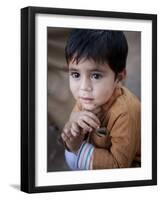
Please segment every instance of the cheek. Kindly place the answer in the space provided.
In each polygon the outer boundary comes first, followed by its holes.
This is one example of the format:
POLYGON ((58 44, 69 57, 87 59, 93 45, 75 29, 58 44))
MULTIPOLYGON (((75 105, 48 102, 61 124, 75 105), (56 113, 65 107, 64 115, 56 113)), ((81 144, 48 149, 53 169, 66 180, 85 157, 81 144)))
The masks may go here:
POLYGON ((111 96, 115 87, 115 85, 113 81, 107 81, 105 82, 100 85, 98 85, 95 91, 96 98, 100 101, 103 102, 109 101, 108 100, 111 96))
POLYGON ((97 95, 98 100, 101 99, 102 99, 110 95, 110 89, 109 88, 104 86, 105 87, 98 88, 95 93, 96 97, 97 95))
POLYGON ((70 84, 70 89, 72 93, 75 98, 78 96, 79 89, 79 85, 71 80, 70 79, 69 86, 70 84))

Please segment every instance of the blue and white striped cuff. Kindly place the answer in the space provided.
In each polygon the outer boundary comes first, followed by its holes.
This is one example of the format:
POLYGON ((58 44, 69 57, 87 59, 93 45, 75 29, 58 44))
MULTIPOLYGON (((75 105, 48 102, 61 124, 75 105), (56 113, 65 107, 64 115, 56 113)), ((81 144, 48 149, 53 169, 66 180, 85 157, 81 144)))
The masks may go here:
POLYGON ((86 142, 83 142, 77 154, 77 168, 80 169, 85 170, 89 170, 91 165, 93 150, 94 150, 94 146, 93 145, 86 142))

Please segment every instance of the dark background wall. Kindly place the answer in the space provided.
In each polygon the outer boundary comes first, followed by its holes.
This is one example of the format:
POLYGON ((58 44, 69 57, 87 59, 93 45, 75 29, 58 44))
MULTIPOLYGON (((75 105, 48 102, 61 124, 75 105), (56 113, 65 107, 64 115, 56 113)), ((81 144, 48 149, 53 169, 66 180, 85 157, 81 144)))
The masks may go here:
MULTIPOLYGON (((55 28, 49 27, 47 30, 48 41, 47 45, 48 53, 47 57, 48 65, 48 89, 47 87, 48 103, 47 107, 48 113, 48 145, 47 166, 48 172, 53 171, 62 171, 69 170, 65 162, 64 157, 64 148, 61 142, 60 137, 61 131, 65 123, 68 119, 70 113, 74 104, 74 100, 71 94, 69 89, 68 74, 68 70, 65 58, 64 50, 67 38, 71 29, 63 28, 55 28)), ((127 77, 123 84, 127 87, 140 99, 141 89, 140 85, 141 79, 141 33, 139 32, 126 31, 124 32, 128 42, 129 50, 127 61, 127 77)))

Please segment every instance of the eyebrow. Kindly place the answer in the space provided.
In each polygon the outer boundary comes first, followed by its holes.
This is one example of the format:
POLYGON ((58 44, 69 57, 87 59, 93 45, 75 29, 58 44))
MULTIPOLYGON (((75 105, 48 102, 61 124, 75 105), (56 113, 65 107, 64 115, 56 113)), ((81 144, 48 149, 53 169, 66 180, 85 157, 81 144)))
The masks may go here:
MULTIPOLYGON (((107 70, 103 69, 93 68, 95 69, 88 70, 88 72, 105 72, 107 70)), ((69 68, 69 72, 73 71, 77 71, 75 72, 80 71, 78 69, 74 68, 69 68)))
POLYGON ((105 72, 105 70, 104 69, 100 69, 96 68, 88 71, 93 72, 105 72))
POLYGON ((74 68, 69 68, 69 71, 80 71, 78 69, 74 68))

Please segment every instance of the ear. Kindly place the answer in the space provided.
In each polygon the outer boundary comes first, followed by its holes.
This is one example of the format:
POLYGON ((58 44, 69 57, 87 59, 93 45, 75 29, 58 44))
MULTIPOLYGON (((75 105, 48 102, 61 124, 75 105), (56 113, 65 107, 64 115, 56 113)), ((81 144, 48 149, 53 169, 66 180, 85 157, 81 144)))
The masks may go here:
POLYGON ((126 75, 126 70, 125 68, 122 72, 118 73, 117 78, 118 83, 119 82, 125 79, 126 75))

